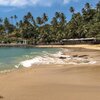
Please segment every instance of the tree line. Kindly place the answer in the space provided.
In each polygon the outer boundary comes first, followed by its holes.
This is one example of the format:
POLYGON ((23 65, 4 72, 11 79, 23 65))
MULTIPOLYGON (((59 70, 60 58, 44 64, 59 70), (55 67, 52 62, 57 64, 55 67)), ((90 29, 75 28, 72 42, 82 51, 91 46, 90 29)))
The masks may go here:
POLYGON ((81 11, 82 12, 76 12, 74 7, 70 7, 70 9, 69 9, 72 14, 70 21, 67 21, 65 14, 61 12, 56 12, 54 17, 52 18, 50 22, 48 22, 49 20, 48 16, 45 12, 41 17, 34 18, 30 11, 24 16, 22 20, 18 21, 17 22, 18 17, 15 15, 10 18, 3 18, 5 19, 0 18, 0 41, 10 42, 18 41, 18 39, 24 39, 29 40, 29 44, 35 43, 33 44, 39 44, 43 43, 45 44, 56 43, 63 39, 69 39, 74 38, 72 39, 79 38, 92 38, 90 37, 100 38, 100 0, 96 5, 95 9, 94 7, 93 7, 88 3, 85 4, 81 11))

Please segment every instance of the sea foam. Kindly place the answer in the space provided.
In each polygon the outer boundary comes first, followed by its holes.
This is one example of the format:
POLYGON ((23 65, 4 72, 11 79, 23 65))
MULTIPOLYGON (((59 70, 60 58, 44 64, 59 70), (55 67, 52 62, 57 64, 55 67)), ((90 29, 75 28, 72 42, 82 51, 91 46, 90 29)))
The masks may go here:
POLYGON ((21 62, 17 65, 14 66, 17 68, 21 67, 19 66, 27 67, 31 67, 33 65, 50 64, 95 64, 96 62, 97 61, 93 61, 93 60, 89 58, 87 59, 80 57, 75 57, 68 55, 64 55, 63 51, 60 51, 54 54, 51 54, 47 52, 43 52, 43 55, 41 56, 37 56, 32 59, 23 61, 21 62))

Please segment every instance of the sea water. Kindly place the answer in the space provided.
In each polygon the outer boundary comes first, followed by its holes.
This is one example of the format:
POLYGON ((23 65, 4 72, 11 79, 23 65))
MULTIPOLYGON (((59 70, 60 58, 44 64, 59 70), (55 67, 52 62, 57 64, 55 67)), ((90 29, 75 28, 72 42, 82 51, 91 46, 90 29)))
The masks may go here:
MULTIPOLYGON (((22 68, 23 64, 22 67, 21 64, 24 60, 25 61, 32 59, 36 57, 41 57, 47 53, 51 53, 52 54, 59 51, 61 49, 53 48, 23 48, 9 47, 1 47, 0 50, 0 70, 11 69, 18 67, 16 66, 20 67, 17 65, 20 65, 22 68)), ((29 67, 29 64, 32 62, 27 62, 25 66, 25 67, 29 67)))
POLYGON ((58 64, 62 65, 69 64, 94 64, 97 62, 90 58, 79 57, 77 56, 75 57, 68 54, 75 51, 73 50, 68 49, 52 48, 23 48, 7 47, 1 47, 0 50, 0 71, 12 69, 24 67, 31 67, 33 65, 37 65, 54 64, 58 64))

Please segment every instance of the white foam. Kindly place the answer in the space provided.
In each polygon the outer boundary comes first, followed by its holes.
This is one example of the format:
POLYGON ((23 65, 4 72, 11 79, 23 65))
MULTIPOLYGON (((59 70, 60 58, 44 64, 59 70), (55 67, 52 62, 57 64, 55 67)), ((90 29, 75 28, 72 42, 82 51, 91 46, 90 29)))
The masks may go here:
POLYGON ((96 64, 96 61, 90 61, 89 64, 96 64))
POLYGON ((15 68, 19 68, 20 64, 16 65, 15 64, 15 68))
POLYGON ((35 64, 35 65, 44 64, 75 64, 73 65, 78 64, 94 64, 97 62, 95 61, 91 61, 93 60, 78 57, 73 57, 68 55, 64 55, 63 52, 60 51, 55 54, 49 54, 51 53, 44 52, 44 56, 39 56, 35 57, 32 59, 20 62, 20 64, 14 66, 17 68, 19 68, 21 66, 26 67, 30 67, 35 64), (64 57, 67 59, 60 59, 60 57, 64 57))

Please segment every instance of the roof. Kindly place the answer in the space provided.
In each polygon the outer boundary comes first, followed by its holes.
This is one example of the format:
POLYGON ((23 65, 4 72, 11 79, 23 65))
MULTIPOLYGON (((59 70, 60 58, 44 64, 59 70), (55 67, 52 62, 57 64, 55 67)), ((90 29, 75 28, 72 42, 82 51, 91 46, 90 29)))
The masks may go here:
POLYGON ((96 40, 96 38, 77 38, 75 39, 62 39, 62 41, 79 41, 92 40, 96 40))

